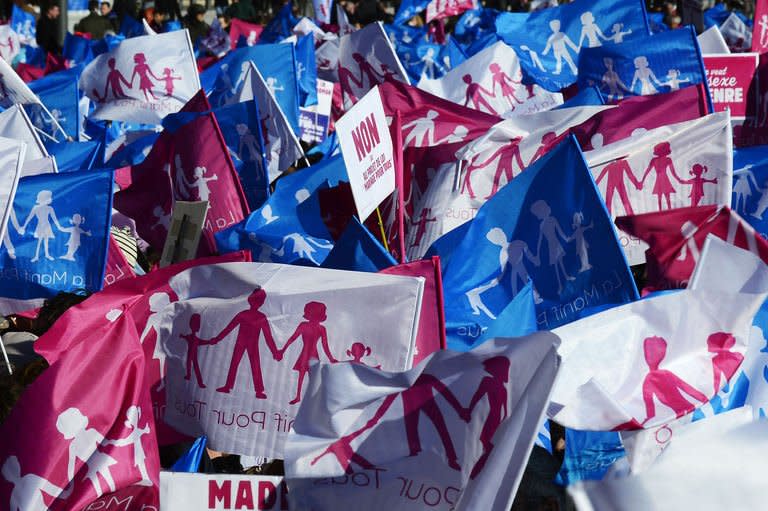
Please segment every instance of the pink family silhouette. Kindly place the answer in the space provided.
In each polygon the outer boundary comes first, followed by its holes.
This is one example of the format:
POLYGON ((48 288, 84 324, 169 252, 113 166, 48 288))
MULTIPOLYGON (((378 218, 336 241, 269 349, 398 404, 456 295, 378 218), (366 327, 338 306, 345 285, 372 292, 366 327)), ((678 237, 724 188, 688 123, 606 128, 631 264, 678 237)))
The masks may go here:
POLYGON ((106 102, 111 92, 112 99, 129 99, 123 88, 133 89, 134 80, 138 77, 138 88, 143 94, 146 101, 158 99, 153 91, 160 84, 165 91, 165 97, 173 97, 174 81, 182 81, 182 76, 175 76, 173 68, 164 68, 162 75, 158 77, 146 62, 145 53, 139 52, 133 55, 134 66, 130 81, 129 82, 117 67, 117 63, 115 58, 108 59, 107 63, 109 70, 106 76, 103 94, 99 94, 98 90, 93 89, 92 93, 98 102, 106 102))
MULTIPOLYGON (((505 111, 513 111, 516 105, 525 103, 516 96, 516 85, 522 85, 522 82, 513 79, 502 70, 501 66, 497 63, 491 63, 488 68, 492 78, 490 91, 482 86, 479 82, 475 82, 472 74, 466 74, 462 76, 462 80, 466 85, 464 105, 479 110, 484 109, 489 113, 496 115, 500 113, 491 105, 490 100, 500 98, 504 99, 508 105, 505 111)), ((529 99, 533 94, 528 94, 529 99)))
POLYGON ((652 157, 642 177, 638 179, 633 172, 626 157, 619 158, 606 164, 596 179, 598 185, 606 178, 605 198, 608 211, 613 215, 613 199, 617 193, 626 214, 633 215, 634 211, 625 183, 627 178, 638 191, 643 190, 645 181, 651 172, 655 172, 655 181, 652 193, 657 197, 658 211, 662 210, 664 201, 667 209, 671 209, 671 196, 676 190, 669 176, 668 172, 681 184, 691 185, 689 197, 691 206, 698 206, 705 195, 705 183, 717 184, 718 178, 708 179, 702 176, 709 171, 707 167, 698 163, 693 164, 690 171, 691 179, 682 179, 677 173, 671 155, 672 151, 669 142, 662 142, 654 146, 652 157))
POLYGON ((422 373, 411 387, 400 392, 386 396, 368 421, 360 428, 340 438, 331 444, 319 455, 310 462, 312 466, 327 454, 333 454, 346 473, 353 473, 352 463, 366 469, 372 469, 377 467, 358 453, 351 445, 353 441, 378 424, 388 410, 398 397, 402 398, 403 420, 410 457, 418 456, 422 449, 421 439, 419 435, 419 420, 422 413, 431 421, 439 437, 445 452, 448 466, 461 472, 461 466, 445 418, 436 398, 436 394, 440 394, 454 410, 460 419, 468 424, 472 421, 473 411, 482 400, 487 397, 489 408, 488 414, 482 418, 482 427, 478 440, 482 447, 482 453, 475 462, 470 473, 470 478, 474 479, 482 470, 494 447, 492 439, 502 422, 508 415, 506 386, 509 380, 510 360, 502 355, 484 360, 482 364, 487 374, 483 377, 471 399, 468 407, 463 407, 453 393, 439 378, 427 373, 422 373))

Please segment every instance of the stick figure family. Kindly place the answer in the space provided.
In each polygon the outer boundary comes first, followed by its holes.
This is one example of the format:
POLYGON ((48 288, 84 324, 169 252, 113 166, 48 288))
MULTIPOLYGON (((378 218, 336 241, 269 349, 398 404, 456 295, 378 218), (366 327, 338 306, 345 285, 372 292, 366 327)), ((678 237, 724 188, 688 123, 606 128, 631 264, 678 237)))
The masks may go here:
MULTIPOLYGON (((255 394, 257 399, 266 399, 259 349, 259 340, 262 335, 274 360, 280 362, 291 345, 300 339, 302 347, 292 369, 299 373, 295 396, 289 404, 297 404, 301 399, 301 393, 304 381, 309 372, 311 362, 319 360, 318 343, 322 345, 323 350, 330 363, 339 363, 330 348, 326 329, 323 323, 327 318, 326 305, 315 301, 308 302, 304 307, 304 320, 296 328, 282 348, 278 348, 271 331, 268 319, 259 309, 265 302, 267 295, 263 289, 257 288, 248 297, 249 308, 238 313, 230 321, 218 334, 209 339, 203 339, 198 335, 202 321, 200 314, 192 314, 189 321, 189 331, 178 337, 187 343, 186 372, 184 379, 190 380, 193 372, 199 388, 205 388, 199 364, 198 353, 200 346, 213 346, 219 344, 237 328, 233 352, 225 382, 216 392, 229 393, 234 388, 238 368, 244 355, 248 355, 255 394)), ((363 363, 362 358, 371 354, 370 348, 359 342, 353 344, 348 353, 354 363, 363 363)))
POLYGON ((758 183, 752 171, 753 166, 749 164, 742 169, 734 173, 733 198, 733 209, 743 216, 747 214, 757 219, 762 220, 765 213, 768 208, 768 182, 764 183, 765 187, 761 188, 758 183), (754 211, 747 213, 747 202, 753 192, 750 183, 754 186, 755 190, 761 194, 757 202, 754 211))
MULTIPOLYGON (((663 337, 654 336, 644 339, 643 346, 645 359, 649 367, 649 371, 642 384, 643 401, 645 406, 646 418, 639 424, 644 424, 656 416, 655 397, 661 403, 673 410, 678 418, 694 410, 695 405, 683 396, 684 393, 704 404, 708 401, 708 397, 702 392, 692 386, 671 371, 659 367, 666 355, 667 342, 663 337)), ((708 336, 707 343, 708 351, 713 354, 712 360, 713 378, 713 394, 717 393, 720 388, 721 378, 728 382, 736 372, 744 359, 742 354, 730 350, 735 346, 736 340, 732 333, 718 332, 708 336)))
POLYGON ((116 459, 101 450, 106 446, 131 447, 135 466, 142 479, 135 484, 143 486, 153 486, 146 467, 146 455, 141 439, 151 431, 147 420, 141 428, 141 409, 135 405, 130 405, 126 411, 124 424, 130 431, 126 437, 114 440, 108 439, 94 428, 89 428, 89 419, 76 407, 69 408, 60 413, 56 421, 56 427, 65 440, 70 441, 68 452, 67 477, 71 483, 66 488, 62 488, 33 473, 21 474, 21 465, 17 456, 9 456, 2 467, 2 476, 13 485, 10 500, 12 511, 42 511, 48 509, 43 498, 43 493, 54 498, 67 499, 72 492, 75 479, 75 467, 78 459, 88 467, 84 477, 90 482, 97 496, 101 497, 105 492, 102 481, 110 493, 117 489, 110 468, 119 463, 116 459))
MULTIPOLYGON (((503 111, 513 111, 516 105, 525 103, 515 95, 516 91, 516 85, 522 85, 522 81, 513 79, 504 72, 498 63, 490 63, 488 70, 490 71, 492 79, 490 91, 483 87, 479 82, 475 82, 471 74, 466 74, 461 78, 466 85, 465 98, 464 105, 479 110, 484 109, 489 113, 496 115, 504 112, 499 112, 490 105, 489 100, 498 98, 496 91, 497 89, 502 99, 506 100, 508 107, 503 111)), ((525 86, 528 94, 527 99, 533 97, 533 88, 525 86)))
POLYGON ((165 97, 172 97, 174 90, 174 82, 182 80, 182 76, 175 76, 173 68, 164 68, 161 75, 157 76, 146 62, 146 55, 140 51, 133 56, 134 66, 130 81, 117 69, 117 63, 115 58, 109 58, 107 64, 109 71, 107 72, 103 94, 99 94, 98 90, 93 89, 92 94, 101 103, 108 99, 110 91, 113 99, 125 99, 129 98, 123 90, 123 86, 133 90, 134 81, 138 76, 138 88, 143 94, 146 101, 158 100, 153 91, 158 85, 165 89, 165 97))
POLYGON ((692 165, 690 172, 691 179, 682 179, 676 172, 671 156, 672 150, 669 142, 662 142, 653 147, 653 156, 641 178, 637 179, 626 158, 620 158, 609 163, 605 166, 595 180, 598 185, 607 177, 605 196, 608 211, 612 214, 612 207, 614 195, 618 195, 627 215, 633 215, 634 211, 625 186, 625 179, 628 178, 638 191, 643 190, 645 181, 650 173, 655 171, 655 182, 652 192, 657 198, 659 211, 663 210, 662 201, 666 202, 666 209, 671 209, 671 196, 676 190, 667 174, 668 170, 680 184, 686 184, 692 186, 689 195, 691 206, 698 206, 705 195, 705 184, 717 184, 718 178, 708 179, 702 176, 709 171, 707 166, 697 163, 692 165))
POLYGON ((311 466, 327 455, 332 453, 346 473, 353 473, 351 466, 354 463, 365 469, 375 469, 375 465, 362 456, 350 444, 365 432, 381 422, 384 415, 398 397, 402 400, 404 425, 410 457, 418 456, 422 449, 422 445, 419 428, 419 421, 422 413, 432 422, 445 451, 448 466, 457 471, 461 471, 457 453, 442 411, 434 394, 439 394, 454 410, 460 419, 468 424, 472 422, 473 412, 483 398, 487 398, 489 409, 481 421, 482 425, 478 439, 482 447, 482 452, 470 471, 470 478, 474 479, 482 470, 494 447, 491 441, 498 428, 508 415, 508 397, 506 385, 509 380, 510 360, 503 356, 497 356, 481 361, 486 374, 480 382, 466 409, 447 386, 439 378, 427 373, 422 373, 411 387, 401 392, 386 396, 368 421, 359 429, 340 438, 327 447, 323 452, 311 461, 311 466))
POLYGON ((602 89, 607 92, 608 101, 623 99, 625 93, 635 94, 636 84, 640 83, 639 95, 656 95, 661 87, 668 87, 670 91, 680 90, 682 83, 690 82, 690 78, 683 78, 679 69, 670 68, 667 73, 667 82, 659 81, 645 56, 637 56, 633 61, 635 68, 631 84, 627 86, 621 79, 619 75, 614 69, 614 62, 612 58, 606 57, 602 60, 606 70, 601 79, 602 89))
POLYGON ((366 92, 378 84, 389 81, 394 82, 400 81, 397 73, 386 64, 380 62, 376 57, 373 47, 367 57, 358 52, 352 53, 352 58, 357 65, 360 73, 360 79, 350 70, 340 64, 338 69, 339 83, 345 95, 354 102, 358 100, 357 92, 351 87, 354 85, 357 91, 366 92), (364 87, 367 80, 368 86, 364 87))
MULTIPOLYGON (((66 244, 67 252, 58 258, 75 262, 75 255, 81 245, 81 237, 93 235, 90 231, 85 230, 82 226, 85 222, 85 218, 76 212, 70 219, 71 227, 62 226, 52 205, 53 201, 53 193, 49 190, 40 190, 37 195, 36 202, 23 224, 19 223, 14 210, 10 208, 9 223, 20 236, 25 236, 27 227, 35 220, 35 228, 32 234, 37 241, 34 257, 30 258, 30 262, 37 262, 40 257, 40 249, 43 248, 44 256, 47 260, 54 260, 49 251, 49 241, 55 237, 51 222, 60 232, 69 234, 69 238, 66 244)), ((2 241, 9 257, 15 260, 16 251, 7 231, 2 241)))
MULTIPOLYGON (((513 295, 519 292, 518 281, 524 286, 531 279, 525 264, 526 259, 537 267, 542 264, 542 245, 546 241, 548 263, 556 278, 558 287, 557 294, 562 293, 564 281, 572 281, 576 279, 566 271, 564 260, 566 253, 563 243, 575 242, 575 247, 580 263, 579 274, 593 269, 589 259, 589 245, 584 233, 594 227, 594 223, 584 224, 584 214, 580 212, 573 213, 572 230, 571 235, 566 235, 556 217, 552 215, 551 207, 543 200, 537 200, 530 206, 530 211, 540 222, 536 253, 532 253, 527 243, 522 240, 508 240, 503 230, 497 227, 490 230, 485 236, 491 243, 499 247, 499 274, 488 282, 469 290, 465 294, 474 315, 478 315, 482 312, 492 319, 497 319, 482 301, 481 294, 499 285, 508 274, 513 295)), ((534 286, 534 298, 537 304, 543 302, 534 286)))

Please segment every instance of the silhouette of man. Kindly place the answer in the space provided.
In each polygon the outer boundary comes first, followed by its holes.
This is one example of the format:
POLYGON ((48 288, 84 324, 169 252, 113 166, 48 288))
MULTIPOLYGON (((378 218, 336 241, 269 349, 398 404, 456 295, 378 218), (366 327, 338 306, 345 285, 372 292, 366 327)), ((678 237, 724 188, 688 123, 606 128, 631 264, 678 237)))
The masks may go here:
POLYGON ((211 342, 215 344, 219 342, 237 327, 239 328, 225 385, 217 389, 218 392, 229 393, 234 386, 238 367, 243 356, 247 351, 251 367, 253 383, 256 397, 260 399, 266 399, 261 368, 259 350, 259 342, 260 334, 263 333, 267 345, 272 354, 274 359, 278 361, 282 358, 273 338, 267 316, 258 310, 264 303, 266 298, 266 293, 262 288, 258 288, 251 293, 248 299, 250 308, 236 314, 229 323, 211 342))

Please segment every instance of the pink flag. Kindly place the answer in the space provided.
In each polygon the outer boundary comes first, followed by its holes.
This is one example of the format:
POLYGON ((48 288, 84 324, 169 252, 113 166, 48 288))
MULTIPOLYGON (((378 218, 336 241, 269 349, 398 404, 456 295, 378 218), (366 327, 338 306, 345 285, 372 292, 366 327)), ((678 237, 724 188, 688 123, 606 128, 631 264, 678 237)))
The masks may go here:
POLYGON ((646 252, 647 290, 666 289, 674 289, 686 287, 700 256, 707 235, 711 234, 740 248, 747 249, 768 263, 768 242, 763 238, 744 220, 736 213, 726 206, 709 205, 697 207, 681 208, 668 211, 616 218, 616 224, 622 230, 645 241, 651 246, 646 252))
POLYGON ((257 43, 264 28, 262 25, 254 24, 246 22, 237 18, 232 18, 229 32, 231 43, 231 49, 235 49, 240 38, 244 36, 247 46, 252 46, 257 43))
POLYGON ((424 292, 422 299, 418 330, 416 338, 413 364, 415 365, 419 363, 431 354, 446 347, 445 321, 440 258, 436 256, 431 259, 416 261, 391 267, 378 272, 386 274, 419 277, 425 278, 424 292))
POLYGON ((133 509, 157 509, 160 468, 152 407, 149 396, 144 357, 133 320, 127 313, 117 317, 109 336, 94 332, 84 335, 81 342, 65 352, 30 385, 0 429, 3 441, 0 445, 0 500, 12 510, 40 510, 107 509, 109 501, 122 501, 133 509))
POLYGON ((502 120, 500 117, 462 106, 411 86, 401 83, 392 81, 381 84, 379 88, 387 117, 394 116, 396 111, 400 111, 403 137, 402 148, 432 146, 450 143, 468 142, 488 131, 490 127, 502 120))
POLYGON ((428 23, 436 19, 441 19, 451 17, 476 8, 476 4, 475 0, 431 0, 426 9, 426 22, 428 23))
MULTIPOLYGON (((239 180, 214 114, 207 111, 172 132, 167 130, 161 134, 146 159, 140 164, 130 168, 130 174, 123 172, 116 178, 121 191, 115 194, 115 208, 135 220, 139 234, 156 249, 161 250, 167 235, 174 201, 208 201, 209 206, 200 247, 199 254, 204 255, 214 253, 215 244, 212 234, 245 219, 249 211, 239 180)), ((205 112, 209 107, 201 91, 185 107, 183 111, 192 112, 205 112)))
POLYGON ((575 135, 583 151, 589 151, 631 136, 636 132, 648 130, 675 123, 696 119, 708 114, 707 93, 703 83, 667 93, 648 96, 638 96, 625 99, 617 103, 616 108, 606 110, 596 115, 578 126, 571 129, 571 133, 575 135))
POLYGON ((205 258, 173 265, 155 271, 145 276, 126 279, 117 282, 78 305, 71 308, 57 320, 53 327, 35 342, 35 350, 52 365, 56 364, 70 352, 80 350, 91 334, 99 338, 110 336, 115 327, 114 319, 127 311, 134 323, 144 354, 145 382, 151 393, 152 409, 157 426, 156 433, 160 444, 173 443, 185 438, 163 422, 162 416, 166 403, 165 391, 160 383, 165 370, 165 358, 161 347, 157 342, 157 334, 150 320, 153 308, 157 309, 163 302, 158 293, 165 293, 169 304, 177 299, 167 282, 173 276, 193 266, 222 262, 243 261, 247 255, 237 252, 214 258, 205 258))
POLYGON ((768 52, 768 3, 764 0, 757 0, 755 3, 755 8, 753 29, 752 36, 752 52, 763 53, 768 52))
POLYGON ((108 286, 127 278, 136 277, 135 273, 133 269, 126 259, 122 251, 112 235, 110 235, 104 281, 104 285, 108 286))

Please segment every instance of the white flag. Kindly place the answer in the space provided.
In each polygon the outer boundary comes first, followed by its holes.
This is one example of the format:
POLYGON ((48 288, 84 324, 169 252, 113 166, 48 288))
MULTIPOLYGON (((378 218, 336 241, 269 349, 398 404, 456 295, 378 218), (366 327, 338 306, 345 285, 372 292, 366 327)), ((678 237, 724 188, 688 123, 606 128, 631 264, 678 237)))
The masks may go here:
POLYGON ((697 38, 702 54, 731 54, 730 50, 721 32, 717 26, 712 26, 697 36, 697 38))
POLYGON ((259 263, 231 263, 193 267, 169 279, 167 290, 160 289, 148 300, 152 312, 143 331, 155 328, 162 357, 168 361, 165 385, 168 405, 165 411, 165 422, 191 436, 207 435, 210 448, 232 453, 282 458, 284 442, 299 404, 307 393, 308 373, 312 361, 352 363, 380 366, 387 371, 403 371, 411 367, 424 281, 416 278, 259 263))
MULTIPOLYGON (((423 227, 409 229, 407 236, 408 258, 412 260, 422 257, 436 239, 474 218, 478 209, 500 189, 532 163, 560 142, 570 127, 580 124, 601 111, 613 107, 590 106, 547 111, 525 116, 515 117, 496 124, 485 134, 460 149, 456 154, 456 160, 462 160, 461 166, 451 161, 439 166, 421 198, 414 203, 413 223, 417 224, 422 217, 430 219, 423 227)), ((459 141, 451 139, 440 142, 446 144, 459 141)))
POLYGON ((21 105, 15 105, 0 113, 0 136, 22 142, 26 143, 25 162, 36 160, 50 156, 36 131, 30 119, 21 105))
POLYGON ((286 445, 286 473, 292 505, 298 509, 329 510, 344 509, 387 510, 475 510, 508 511, 528 460, 558 367, 555 335, 542 332, 516 339, 493 339, 469 352, 438 351, 409 372, 394 374, 349 365, 319 366, 313 370, 308 398, 300 410, 286 445))
POLYGON ((304 157, 303 150, 284 113, 280 107, 272 91, 269 87, 255 64, 251 62, 235 102, 242 102, 252 100, 256 100, 261 125, 265 151, 267 156, 269 183, 273 182, 284 171, 298 160, 304 157))
POLYGON ((10 25, 0 25, 0 56, 10 64, 19 53, 20 47, 20 39, 18 34, 12 29, 10 25))
POLYGON ((764 474, 765 460, 768 456, 768 426, 765 421, 749 422, 750 416, 736 411, 684 427, 654 465, 641 474, 624 478, 582 482, 568 489, 579 511, 627 511, 674 510, 719 511, 725 509, 761 509, 765 507, 765 491, 764 474))
POLYGON ((742 52, 750 51, 752 44, 752 29, 745 24, 740 17, 732 12, 720 26, 719 29, 731 51, 742 52))
POLYGON ((166 115, 177 112, 199 91, 201 87, 194 54, 187 29, 160 34, 130 38, 120 43, 114 50, 97 56, 84 70, 80 78, 79 87, 95 103, 96 109, 91 116, 96 119, 118 120, 154 124, 159 124, 166 115))
POLYGON ((744 355, 753 317, 768 294, 728 293, 718 291, 687 290, 655 297, 614 308, 558 328, 553 331, 563 340, 559 352, 563 360, 562 370, 553 394, 550 417, 562 425, 576 429, 604 431, 649 428, 659 426, 692 412, 710 399, 732 378, 744 355))
POLYGON ((440 78, 434 79, 429 70, 434 64, 422 58, 425 65, 425 71, 418 85, 421 89, 459 104, 488 113, 507 117, 534 113, 551 109, 563 103, 562 94, 549 92, 536 85, 525 86, 522 82, 522 72, 517 54, 514 50, 503 42, 500 41, 469 58, 440 78))
POLYGON ((386 81, 398 81, 409 84, 408 78, 380 22, 370 24, 359 30, 340 38, 338 70, 339 83, 343 92, 344 108, 348 109, 371 89, 375 86, 386 81))
MULTIPOLYGON (((585 157, 612 216, 632 215, 676 208, 717 204, 730 206, 732 191, 733 169, 732 134, 730 116, 727 111, 712 114, 690 121, 672 124, 651 130, 639 132, 628 138, 585 153, 585 157)), ((619 231, 619 235, 630 265, 645 263, 646 244, 619 231)))

